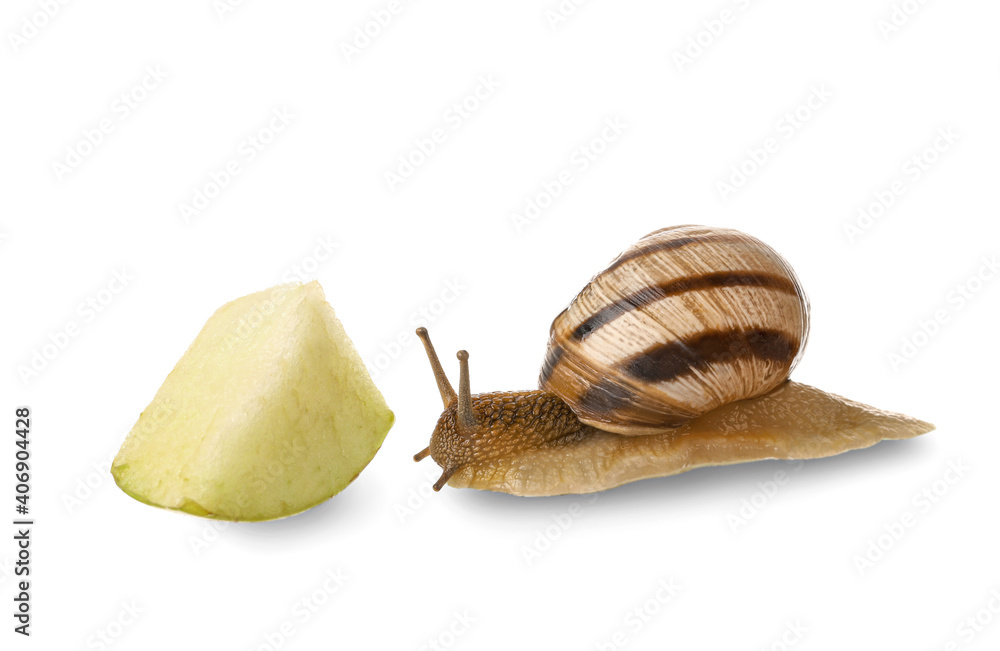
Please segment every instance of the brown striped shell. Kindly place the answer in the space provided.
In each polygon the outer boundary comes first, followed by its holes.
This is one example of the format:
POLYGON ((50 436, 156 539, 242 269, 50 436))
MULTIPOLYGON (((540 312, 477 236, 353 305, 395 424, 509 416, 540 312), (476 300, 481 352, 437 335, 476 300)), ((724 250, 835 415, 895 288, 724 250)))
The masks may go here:
POLYGON ((583 423, 618 434, 643 435, 668 431, 721 405, 769 393, 787 380, 806 344, 809 322, 808 301, 790 265, 770 246, 737 230, 699 226, 676 226, 653 232, 619 255, 606 270, 594 277, 552 324, 547 354, 541 371, 540 386, 563 399, 583 423))

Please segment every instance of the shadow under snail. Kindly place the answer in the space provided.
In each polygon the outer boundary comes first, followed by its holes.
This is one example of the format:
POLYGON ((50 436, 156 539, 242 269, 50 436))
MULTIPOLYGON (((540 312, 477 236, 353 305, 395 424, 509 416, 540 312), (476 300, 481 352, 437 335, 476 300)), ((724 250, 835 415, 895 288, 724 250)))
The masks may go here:
POLYGON ((444 372, 425 328, 416 330, 426 349, 445 408, 434 429, 429 446, 413 457, 417 462, 429 455, 444 470, 434 489, 449 485, 533 496, 596 492, 641 479, 671 475, 699 467, 768 459, 803 459, 824 457, 873 445, 881 440, 910 438, 933 430, 933 425, 901 414, 882 411, 788 379, 803 351, 809 328, 809 304, 791 266, 767 244, 736 230, 698 226, 674 226, 650 233, 618 256, 605 270, 592 279, 553 323, 537 390, 471 394, 467 351, 459 351, 460 379, 457 395, 444 372))

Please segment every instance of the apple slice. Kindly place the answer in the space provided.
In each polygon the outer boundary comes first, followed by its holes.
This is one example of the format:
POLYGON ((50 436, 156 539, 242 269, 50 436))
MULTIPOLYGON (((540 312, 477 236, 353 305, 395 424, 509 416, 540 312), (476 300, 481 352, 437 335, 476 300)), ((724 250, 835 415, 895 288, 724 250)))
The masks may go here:
POLYGON ((111 471, 118 486, 131 497, 151 505, 224 520, 253 521, 275 519, 301 512, 330 498, 354 480, 378 450, 395 419, 317 283, 281 285, 237 299, 217 310, 173 369, 124 442, 113 463, 111 471))

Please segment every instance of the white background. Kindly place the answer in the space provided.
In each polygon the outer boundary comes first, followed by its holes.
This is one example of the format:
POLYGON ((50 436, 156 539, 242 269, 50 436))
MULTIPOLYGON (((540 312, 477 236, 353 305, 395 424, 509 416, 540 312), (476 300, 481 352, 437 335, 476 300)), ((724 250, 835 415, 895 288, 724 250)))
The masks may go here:
MULTIPOLYGON (((115 649, 265 649, 268 638, 286 649, 346 648, 563 649, 764 648, 993 649, 1000 640, 997 546, 996 285, 982 259, 998 254, 997 157, 1000 5, 982 0, 917 4, 890 2, 589 2, 553 26, 547 14, 558 2, 406 1, 359 53, 344 49, 388 3, 246 2, 221 16, 215 3, 70 2, 47 20, 35 1, 8 0, 0 17, 0 299, 3 305, 3 518, 13 517, 13 407, 26 403, 33 409, 33 638, 16 637, 6 614, 3 648, 101 648, 99 630, 115 649), (702 223, 743 229, 776 247, 796 268, 813 304, 812 332, 796 379, 854 399, 933 421, 938 429, 925 437, 806 463, 762 462, 640 482, 592 497, 529 499, 451 488, 426 496, 438 468, 409 458, 426 444, 441 405, 424 354, 410 334, 421 308, 434 311, 428 327, 454 380, 458 347, 470 350, 473 391, 534 387, 552 317, 619 251, 650 230, 677 223, 702 223), (297 267, 320 281, 398 418, 382 449, 358 480, 329 502, 285 521, 227 526, 143 506, 114 487, 106 462, 211 312, 229 300, 278 283, 297 267), (573 182, 520 230, 511 219, 566 170, 573 182), (400 184, 385 178, 439 127, 442 143, 400 184), (266 127, 274 110, 291 112, 288 125, 249 161, 246 139, 266 127), (73 324, 77 332, 31 376, 32 358, 73 324), (476 91, 483 78, 498 83, 461 119, 452 107, 476 91), (211 175, 232 161, 241 171, 215 196, 211 175), (181 214, 200 189, 215 197, 195 216, 181 214), (751 173, 735 192, 720 188, 742 164, 751 173), (606 119, 626 125, 612 142, 599 142, 606 119), (896 540, 882 536, 907 513, 914 518, 896 540), (131 280, 119 293, 103 292, 122 269, 131 280), (746 160, 771 137, 773 150, 761 164, 746 160), (105 122, 110 132, 89 148, 85 135, 105 122), (346 577, 336 592, 322 587, 331 570, 346 577), (315 257, 319 240, 336 242, 334 254, 315 257), (305 622, 303 599, 325 602, 305 622), (862 209, 876 216, 851 236, 862 209), (581 146, 600 153, 582 170, 581 146), (817 88, 827 99, 800 110, 817 88), (141 97, 126 113, 121 94, 141 97), (662 580, 680 586, 668 602, 662 580), (110 299, 92 313, 87 300, 110 299), (962 621, 979 615, 981 631, 962 621)), ((0 550, 3 613, 12 609, 14 548, 8 521, 0 550)))

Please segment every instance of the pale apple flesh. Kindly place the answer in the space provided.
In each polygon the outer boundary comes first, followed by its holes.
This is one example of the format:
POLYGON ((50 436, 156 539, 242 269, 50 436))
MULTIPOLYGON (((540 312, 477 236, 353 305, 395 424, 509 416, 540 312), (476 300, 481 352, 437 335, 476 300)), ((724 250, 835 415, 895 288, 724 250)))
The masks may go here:
POLYGON ((111 468, 116 482, 124 492, 144 503, 212 518, 242 521, 269 520, 295 514, 323 502, 349 485, 376 454, 395 419, 317 283, 282 285, 238 299, 221 307, 209 320, 172 371, 123 444, 111 468))

